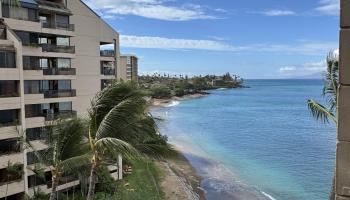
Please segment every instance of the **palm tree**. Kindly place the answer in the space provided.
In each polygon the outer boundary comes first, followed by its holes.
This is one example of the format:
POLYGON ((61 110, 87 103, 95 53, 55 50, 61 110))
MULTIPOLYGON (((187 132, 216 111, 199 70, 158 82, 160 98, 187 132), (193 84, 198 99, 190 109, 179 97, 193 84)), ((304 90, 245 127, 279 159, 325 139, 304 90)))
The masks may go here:
POLYGON ((50 200, 55 200, 57 195, 57 189, 60 180, 63 175, 70 175, 78 170, 82 166, 89 164, 88 159, 86 155, 87 148, 85 134, 85 127, 82 121, 78 119, 70 119, 68 120, 60 120, 52 124, 46 128, 47 137, 47 141, 49 145, 49 148, 43 152, 36 152, 37 157, 41 163, 51 168, 52 182, 52 190, 50 196, 50 200))
MULTIPOLYGON (((327 60, 327 70, 325 76, 325 82, 322 95, 327 99, 327 105, 323 105, 312 99, 308 100, 308 107, 312 115, 315 119, 320 121, 323 123, 329 123, 331 120, 336 126, 338 121, 336 116, 336 112, 338 93, 337 93, 339 85, 339 64, 337 55, 333 53, 329 53, 327 60)), ((335 200, 335 177, 333 177, 332 189, 329 198, 331 200, 335 200)))
POLYGON ((131 82, 123 82, 119 83, 115 82, 96 95, 92 102, 89 112, 90 121, 89 126, 89 142, 92 155, 91 160, 91 170, 89 180, 88 200, 94 200, 95 186, 97 179, 97 169, 104 165, 111 158, 115 158, 117 154, 122 154, 124 158, 134 159, 141 158, 142 153, 159 156, 169 154, 173 151, 168 145, 164 137, 157 134, 156 128, 156 124, 152 116, 148 112, 148 105, 144 93, 140 91, 136 84, 131 82))

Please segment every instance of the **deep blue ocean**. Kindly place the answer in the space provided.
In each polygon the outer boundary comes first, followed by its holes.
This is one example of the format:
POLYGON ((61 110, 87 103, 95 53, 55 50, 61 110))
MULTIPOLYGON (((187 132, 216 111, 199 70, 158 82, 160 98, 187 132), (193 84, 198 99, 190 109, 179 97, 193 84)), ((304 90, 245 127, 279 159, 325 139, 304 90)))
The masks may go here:
POLYGON ((322 101, 321 93, 323 80, 247 80, 245 85, 251 88, 209 91, 211 94, 201 98, 172 103, 169 107, 163 108, 158 107, 152 109, 153 115, 163 118, 159 125, 160 132, 169 136, 169 141, 180 149, 186 152, 186 156, 197 171, 199 175, 203 177, 202 186, 205 191, 208 200, 240 199, 244 200, 265 199, 290 200, 326 200, 330 189, 334 165, 335 149, 335 128, 332 124, 325 125, 314 120, 308 110, 306 100, 311 98, 322 101))

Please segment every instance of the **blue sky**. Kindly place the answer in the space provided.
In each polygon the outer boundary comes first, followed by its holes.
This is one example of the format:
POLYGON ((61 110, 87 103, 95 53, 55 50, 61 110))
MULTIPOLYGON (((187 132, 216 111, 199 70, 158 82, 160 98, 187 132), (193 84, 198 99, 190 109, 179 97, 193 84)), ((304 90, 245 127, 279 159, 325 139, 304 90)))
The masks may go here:
POLYGON ((217 74, 228 72, 240 75, 245 78, 280 78, 303 77, 316 77, 325 69, 325 58, 328 52, 338 48, 339 22, 339 0, 97 0, 84 0, 88 4, 120 33, 121 45, 121 52, 138 54, 139 60, 139 72, 144 73, 152 73, 156 72, 174 74, 217 74))

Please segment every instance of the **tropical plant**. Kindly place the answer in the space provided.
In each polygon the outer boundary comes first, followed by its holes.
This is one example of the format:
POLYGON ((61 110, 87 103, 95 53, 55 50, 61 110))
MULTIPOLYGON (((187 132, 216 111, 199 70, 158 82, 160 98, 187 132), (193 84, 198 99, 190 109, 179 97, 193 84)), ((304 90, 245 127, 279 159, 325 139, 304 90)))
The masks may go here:
POLYGON ((35 167, 31 167, 27 166, 28 170, 32 171, 35 174, 34 179, 34 195, 37 191, 38 193, 38 190, 36 190, 37 180, 38 178, 42 180, 45 180, 45 170, 44 166, 41 166, 43 165, 39 163, 35 163, 34 166, 35 167))
POLYGON ((86 155, 87 148, 85 136, 85 127, 83 122, 79 119, 70 119, 68 120, 59 120, 50 125, 46 127, 47 139, 49 146, 47 150, 35 153, 41 164, 43 164, 50 167, 51 171, 52 179, 52 191, 50 195, 50 200, 56 199, 57 193, 57 188, 60 180, 62 176, 67 175, 71 175, 79 170, 82 166, 90 164, 88 158, 86 155))
MULTIPOLYGON (((323 105, 312 99, 308 100, 308 107, 312 115, 315 119, 320 121, 323 123, 329 123, 329 121, 333 122, 336 125, 338 121, 336 115, 337 109, 336 111, 337 105, 338 92, 339 82, 339 67, 338 56, 334 53, 330 53, 327 57, 327 70, 325 74, 325 81, 323 90, 322 95, 325 97, 327 105, 323 105)), ((329 198, 331 200, 335 200, 335 177, 333 177, 332 189, 329 198)))
POLYGON ((107 164, 112 164, 108 161, 114 160, 119 153, 125 158, 130 159, 141 158, 143 153, 154 156, 166 155, 170 155, 172 150, 161 136, 155 137, 157 135, 156 124, 153 118, 148 112, 148 105, 144 93, 139 89, 135 83, 129 82, 122 82, 120 83, 114 82, 96 95, 92 102, 89 112, 89 142, 92 155, 91 159, 91 170, 89 180, 89 187, 87 199, 90 200, 94 199, 95 187, 97 180, 97 170, 107 164))
POLYGON ((21 178, 24 172, 23 169, 23 164, 13 163, 12 164, 9 160, 6 168, 7 180, 6 184, 5 199, 6 200, 7 198, 8 189, 9 183, 11 180, 15 180, 21 178))

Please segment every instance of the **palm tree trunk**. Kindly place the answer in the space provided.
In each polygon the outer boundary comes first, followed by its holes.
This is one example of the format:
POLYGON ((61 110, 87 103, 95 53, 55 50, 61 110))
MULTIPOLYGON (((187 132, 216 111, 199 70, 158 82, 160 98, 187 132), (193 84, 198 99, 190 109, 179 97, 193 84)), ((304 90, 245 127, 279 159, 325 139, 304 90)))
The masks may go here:
POLYGON ((329 200, 335 200, 335 175, 334 173, 333 178, 332 186, 329 198, 329 200))
POLYGON ((88 191, 87 200, 94 200, 95 188, 95 187, 97 180, 97 170, 96 172, 97 167, 96 164, 92 164, 89 180, 89 189, 88 191))
POLYGON ((54 200, 56 199, 56 195, 58 183, 58 181, 57 177, 53 176, 52 179, 52 189, 49 200, 54 200))

